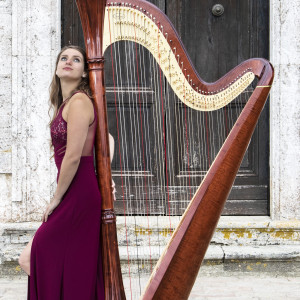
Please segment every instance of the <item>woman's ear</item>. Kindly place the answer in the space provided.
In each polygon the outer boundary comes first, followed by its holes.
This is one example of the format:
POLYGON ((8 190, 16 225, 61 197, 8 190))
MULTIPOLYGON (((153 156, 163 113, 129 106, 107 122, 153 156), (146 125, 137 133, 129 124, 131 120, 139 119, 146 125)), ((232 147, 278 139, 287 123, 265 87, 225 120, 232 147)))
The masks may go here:
POLYGON ((87 75, 87 73, 84 72, 82 76, 84 79, 87 75))

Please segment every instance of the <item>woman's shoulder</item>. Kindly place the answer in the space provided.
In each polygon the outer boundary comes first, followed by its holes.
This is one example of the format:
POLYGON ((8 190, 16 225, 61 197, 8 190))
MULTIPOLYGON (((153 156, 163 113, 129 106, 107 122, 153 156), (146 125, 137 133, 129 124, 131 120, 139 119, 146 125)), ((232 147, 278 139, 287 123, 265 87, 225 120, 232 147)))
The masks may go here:
POLYGON ((75 91, 71 96, 69 100, 70 104, 73 102, 77 102, 80 101, 84 103, 88 103, 92 102, 93 104, 93 101, 91 97, 84 91, 82 90, 78 90, 80 91, 75 91))
POLYGON ((70 111, 79 111, 83 109, 89 109, 92 115, 93 110, 94 112, 95 110, 95 109, 93 101, 85 92, 80 90, 73 93, 67 102, 66 107, 62 113, 63 114, 65 113, 66 120, 68 117, 68 115, 70 111))
POLYGON ((70 98, 88 98, 92 100, 92 98, 86 91, 82 90, 76 90, 78 91, 74 91, 71 96, 70 98))
POLYGON ((65 112, 65 116, 62 117, 68 122, 68 117, 70 113, 81 113, 84 111, 88 110, 90 115, 91 120, 92 119, 95 113, 95 107, 92 99, 84 92, 80 91, 76 91, 76 93, 73 93, 71 97, 70 97, 66 106, 66 109, 61 113, 64 114, 65 112))

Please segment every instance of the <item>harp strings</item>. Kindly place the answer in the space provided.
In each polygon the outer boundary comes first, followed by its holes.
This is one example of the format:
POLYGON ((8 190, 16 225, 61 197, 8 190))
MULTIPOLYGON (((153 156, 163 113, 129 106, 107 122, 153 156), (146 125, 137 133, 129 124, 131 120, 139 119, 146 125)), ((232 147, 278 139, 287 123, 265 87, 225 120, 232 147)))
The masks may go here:
MULTIPOLYGON (((120 94, 117 95, 116 87, 120 84, 120 89, 121 87, 122 89, 122 83, 123 82, 119 83, 119 78, 118 73, 117 71, 116 73, 116 79, 115 76, 115 67, 114 65, 113 52, 115 56, 115 63, 117 63, 116 56, 116 49, 115 45, 112 45, 110 49, 111 60, 112 72, 113 85, 114 89, 113 88, 114 94, 114 99, 116 118, 117 131, 119 156, 120 162, 120 166, 121 184, 123 201, 124 217, 126 241, 127 253, 127 260, 129 276, 129 281, 131 297, 132 300, 132 291, 130 271, 130 261, 128 247, 129 247, 127 230, 127 226, 125 208, 125 195, 124 188, 123 173, 121 157, 121 140, 120 136, 124 137, 123 136, 122 134, 124 133, 125 139, 126 141, 126 133, 123 132, 122 128, 123 127, 121 124, 121 131, 119 127, 118 109, 119 107, 119 112, 121 108, 120 105, 121 101, 123 105, 123 97, 120 97, 120 94), (118 108, 117 102, 117 97, 119 100, 119 106, 118 108)), ((112 35, 114 34, 114 26, 113 29, 109 21, 109 23, 110 43, 112 39, 112 35)), ((125 148, 123 148, 125 151, 125 160, 126 162, 127 152, 127 148, 125 144, 125 148)), ((110 13, 108 9, 108 11, 107 10, 109 16, 110 13)), ((123 144, 122 142, 122 146, 124 146, 123 144)))
MULTIPOLYGON (((163 165, 164 157, 162 135, 161 129, 162 127, 161 121, 162 119, 161 109, 158 109, 159 104, 155 104, 155 110, 153 110, 153 118, 155 126, 155 131, 159 133, 157 141, 157 159, 159 168, 158 179, 159 184, 158 188, 159 193, 161 196, 161 201, 160 205, 162 206, 164 211, 165 205, 165 195, 163 187, 165 186, 164 173, 163 165)), ((153 103, 155 103, 157 99, 160 99, 160 91, 158 67, 157 63, 154 57, 150 57, 150 53, 149 52, 149 57, 151 61, 152 69, 154 71, 150 72, 155 76, 153 76, 154 80, 153 83, 154 83, 153 87, 155 92, 154 95, 153 103)))
MULTIPOLYGON (((174 101, 174 91, 173 94, 171 89, 167 86, 165 87, 166 95, 166 105, 168 112, 166 115, 167 123, 167 124, 171 124, 173 119, 172 120, 171 114, 172 116, 171 109, 171 102, 174 101)), ((171 235, 172 231, 171 219, 170 217, 172 213, 171 212, 172 203, 174 202, 174 194, 175 182, 173 176, 170 176, 170 185, 171 193, 169 193, 168 211, 170 223, 170 230, 169 232, 171 235)), ((172 146, 175 142, 173 136, 174 138, 174 134, 171 130, 171 127, 167 125, 167 144, 172 146)), ((176 156, 174 153, 174 148, 172 147, 168 147, 168 157, 170 157, 173 162, 176 156)), ((168 57, 169 63, 169 67, 168 71, 170 75, 171 72, 170 65, 170 59, 171 49, 169 49, 168 57)), ((169 164, 169 166, 170 174, 174 174, 174 169, 172 164, 169 164)), ((176 122, 177 122, 177 118, 175 117, 176 122)), ((175 127, 176 129, 176 125, 175 123, 175 127)))
MULTIPOLYGON (((149 127, 145 123, 145 117, 143 120, 142 115, 142 100, 145 100, 140 98, 143 96, 141 94, 140 87, 146 86, 146 83, 143 83, 143 78, 146 78, 143 75, 140 81, 140 70, 144 69, 139 67, 142 66, 141 62, 141 58, 142 56, 140 52, 140 45, 136 43, 134 43, 135 48, 136 72, 138 80, 137 82, 138 94, 139 117, 140 125, 140 134, 137 135, 141 137, 142 155, 142 167, 145 175, 146 173, 145 155, 144 134, 145 128, 149 127)), ((149 198, 149 194, 147 190, 147 183, 149 187, 149 182, 147 182, 147 178, 144 174, 144 182, 143 182, 145 186, 144 187, 145 191, 144 195, 146 207, 147 225, 148 229, 148 233, 151 233, 150 232, 149 216, 150 212, 149 198)), ((150 269, 152 273, 153 264, 152 266, 151 247, 151 236, 152 235, 148 234, 149 252, 150 269)), ((134 19, 134 25, 135 23, 135 15, 133 15, 134 19)), ((145 145, 147 140, 145 138, 145 145)), ((135 38, 136 36, 136 31, 135 33, 135 38)), ((134 26, 135 30, 136 26, 134 26)), ((147 104, 146 102, 146 106, 147 108, 147 104)))
MULTIPOLYGON (((202 112, 194 110, 181 101, 170 86, 173 78, 169 84, 161 71, 160 64, 149 51, 139 44, 125 39, 122 41, 113 43, 108 50, 111 63, 111 77, 113 84, 113 89, 107 89, 108 95, 113 96, 110 104, 114 114, 114 122, 117 128, 115 138, 115 156, 117 168, 113 172, 113 176, 118 179, 116 208, 118 216, 117 220, 122 216, 124 226, 118 230, 122 271, 124 275, 126 298, 137 299, 142 291, 158 257, 159 257, 171 235, 173 229, 171 216, 181 215, 187 206, 225 140, 244 105, 249 90, 244 93, 222 109, 202 112)), ((116 40, 116 36, 135 36, 132 27, 109 21, 111 41, 116 40)), ((135 24, 136 20, 134 14, 128 14, 126 21, 121 14, 115 14, 113 18, 135 24)), ((158 53, 162 50, 159 37, 156 45, 158 53)), ((169 48, 169 60, 173 51, 169 48)), ((190 95, 183 95, 185 100, 190 95)), ((182 72, 186 72, 181 64, 182 72)), ((149 37, 145 34, 146 42, 149 37)))
MULTIPOLYGON (((187 111, 187 107, 188 106, 184 105, 184 126, 185 131, 186 149, 186 156, 187 160, 186 167, 186 171, 188 175, 187 178, 186 186, 188 186, 189 194, 189 198, 191 201, 192 197, 191 184, 190 167, 190 163, 189 144, 188 128, 187 111)), ((183 85, 184 95, 184 104, 186 103, 186 96, 185 85, 185 81, 183 85)), ((185 69, 184 72, 185 76, 187 76, 186 71, 185 69)), ((191 128, 190 125, 189 128, 191 128)))
MULTIPOLYGON (((165 172, 164 177, 165 175, 165 184, 167 191, 166 189, 167 202, 169 213, 169 219, 170 217, 170 200, 169 181, 168 163, 167 152, 167 143, 166 138, 167 140, 166 133, 167 135, 165 120, 165 115, 167 111, 165 100, 165 87, 163 86, 164 82, 162 78, 162 71, 160 67, 160 59, 161 55, 160 50, 160 37, 159 32, 158 30, 157 40, 158 44, 157 45, 158 59, 157 66, 158 64, 159 76, 160 97, 161 105, 161 116, 162 124, 163 142, 164 156, 165 172)), ((171 231, 171 220, 170 218, 170 233, 171 231)))
MULTIPOLYGON (((119 103, 119 108, 116 101, 115 102, 116 118, 116 122, 122 126, 117 126, 119 150, 121 143, 124 150, 124 154, 119 151, 122 188, 124 192, 124 184, 128 185, 129 191, 126 196, 132 195, 130 190, 132 183, 137 200, 142 199, 146 197, 146 212, 147 218, 149 215, 149 203, 148 198, 149 176, 146 176, 145 151, 149 152, 149 146, 145 150, 144 143, 144 134, 143 127, 146 128, 147 119, 142 120, 142 112, 140 88, 146 86, 145 81, 145 73, 139 74, 139 65, 145 64, 139 60, 145 56, 137 55, 141 48, 135 44, 129 42, 125 42, 125 53, 126 66, 128 103, 124 103, 123 93, 118 92, 119 103), (141 170, 141 165, 144 176, 143 181, 141 176, 134 176, 134 184, 129 176, 123 180, 123 175, 122 169, 130 171, 130 166, 134 174, 138 174, 141 170), (125 107, 128 107, 130 128, 130 134, 131 144, 127 137, 126 130, 123 125, 126 119, 124 113, 125 107), (138 145, 142 145, 143 154, 142 159, 138 152, 138 145), (131 153, 131 167, 127 161, 129 161, 128 154, 129 150, 131 153), (129 57, 135 53, 135 59, 131 60, 129 57), (132 145, 127 152, 127 146, 132 145), (129 93, 131 89, 134 93, 129 93), (140 74, 142 78, 140 79, 140 74)), ((133 257, 133 253, 130 253, 128 242, 127 230, 126 215, 133 215, 136 209, 140 212, 144 210, 144 216, 145 211, 141 205, 143 201, 137 201, 133 210, 131 206, 131 201, 125 201, 125 195, 123 191, 123 201, 127 251, 128 269, 130 288, 130 297, 133 298, 133 290, 137 290, 137 288, 133 289, 130 268, 130 257, 133 257)), ((117 99, 115 84, 115 73, 118 89, 118 91, 123 90, 124 85, 122 81, 122 72, 120 58, 120 49, 119 42, 111 47, 111 55, 113 75, 115 100, 117 99), (114 72, 114 65, 113 60, 116 65, 114 72)), ((141 281, 139 261, 140 261, 139 254, 137 236, 136 234, 136 258, 138 270, 138 279, 139 293, 141 293, 141 281)), ((149 236, 149 244, 150 264, 152 270, 151 249, 150 233, 149 236)), ((148 233, 150 232, 149 219, 148 220, 148 233)), ((135 230, 137 229, 136 218, 134 218, 135 222, 135 230)), ((145 136, 145 139, 149 138, 149 130, 147 130, 148 136, 145 136)), ((110 34, 114 34, 114 27, 110 34)))

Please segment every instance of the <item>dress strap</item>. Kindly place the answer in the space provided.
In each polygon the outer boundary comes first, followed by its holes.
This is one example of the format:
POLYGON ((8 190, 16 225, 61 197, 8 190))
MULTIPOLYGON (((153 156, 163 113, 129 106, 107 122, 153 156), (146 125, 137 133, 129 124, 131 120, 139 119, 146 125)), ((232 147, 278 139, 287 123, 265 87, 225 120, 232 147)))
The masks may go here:
POLYGON ((62 106, 70 100, 72 96, 80 92, 83 92, 84 93, 91 99, 85 91, 81 90, 78 90, 74 92, 67 98, 62 102, 58 110, 59 111, 62 106))
POLYGON ((90 96, 83 90, 78 90, 74 92, 69 97, 63 101, 63 103, 65 103, 70 100, 71 97, 76 94, 81 92, 87 95, 92 102, 93 102, 90 96))
POLYGON ((61 109, 64 105, 66 103, 70 100, 72 96, 76 94, 81 92, 87 95, 91 101, 93 105, 94 111, 94 118, 93 122, 89 125, 89 127, 95 122, 96 116, 95 106, 93 101, 92 99, 85 91, 81 90, 76 90, 78 91, 73 92, 68 98, 64 100, 60 106, 56 115, 56 117, 57 117, 61 109))
POLYGON ((94 111, 94 118, 93 122, 89 125, 89 127, 92 126, 92 125, 95 121, 97 116, 95 107, 94 102, 90 96, 84 91, 83 90, 79 90, 75 92, 70 96, 70 98, 75 94, 79 92, 82 92, 88 96, 91 101, 93 105, 94 111))
POLYGON ((84 91, 79 90, 74 92, 70 95, 70 96, 63 101, 62 104, 64 104, 71 99, 71 97, 77 93, 82 92, 84 91))

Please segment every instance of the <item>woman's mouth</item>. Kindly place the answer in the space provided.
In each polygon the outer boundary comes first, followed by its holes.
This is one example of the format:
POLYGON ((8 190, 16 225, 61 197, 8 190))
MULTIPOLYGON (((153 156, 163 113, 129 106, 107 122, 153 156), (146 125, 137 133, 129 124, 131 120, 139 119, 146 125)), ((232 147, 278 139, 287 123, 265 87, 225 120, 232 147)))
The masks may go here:
POLYGON ((62 69, 66 70, 72 70, 72 68, 66 67, 62 69))

